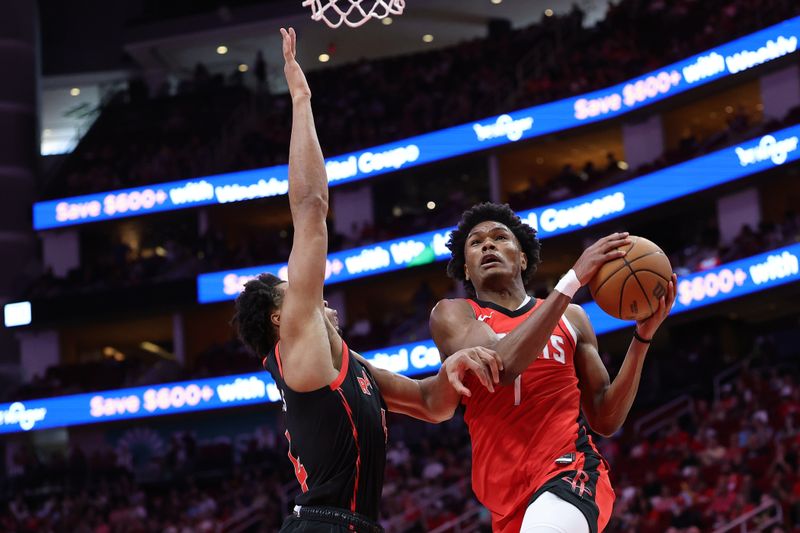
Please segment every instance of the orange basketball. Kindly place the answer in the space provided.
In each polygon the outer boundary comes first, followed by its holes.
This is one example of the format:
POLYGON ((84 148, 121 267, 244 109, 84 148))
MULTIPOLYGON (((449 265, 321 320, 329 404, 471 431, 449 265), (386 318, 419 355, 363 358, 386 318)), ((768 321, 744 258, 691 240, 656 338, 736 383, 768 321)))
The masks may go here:
POLYGON ((612 316, 625 320, 642 320, 652 316, 658 307, 659 299, 665 295, 672 276, 672 268, 666 255, 656 244, 644 238, 630 235, 631 244, 627 246, 627 255, 608 262, 602 266, 589 284, 590 293, 601 309, 612 316))

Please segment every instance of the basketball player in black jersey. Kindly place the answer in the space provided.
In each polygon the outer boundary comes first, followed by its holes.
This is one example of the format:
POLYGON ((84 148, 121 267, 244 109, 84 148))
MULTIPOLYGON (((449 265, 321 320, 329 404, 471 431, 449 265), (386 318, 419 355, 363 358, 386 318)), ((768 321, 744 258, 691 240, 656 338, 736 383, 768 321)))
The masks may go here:
POLYGON ((310 102, 311 94, 304 75, 295 58, 296 36, 292 28, 282 31, 286 81, 294 104, 289 163, 289 199, 294 228, 293 244, 288 263, 288 283, 266 273, 247 283, 236 301, 236 321, 241 339, 252 351, 264 357, 264 366, 270 371, 281 393, 289 443, 289 457, 303 493, 296 498, 294 513, 284 522, 281 532, 381 532, 377 523, 384 470, 387 433, 385 418, 386 408, 435 423, 451 417, 461 398, 459 391, 469 394, 461 380, 471 370, 490 391, 503 368, 494 352, 485 348, 466 348, 449 357, 436 376, 417 381, 374 367, 348 348, 338 333, 338 317, 322 299, 328 239, 327 235, 328 185, 323 158, 316 134, 310 102))

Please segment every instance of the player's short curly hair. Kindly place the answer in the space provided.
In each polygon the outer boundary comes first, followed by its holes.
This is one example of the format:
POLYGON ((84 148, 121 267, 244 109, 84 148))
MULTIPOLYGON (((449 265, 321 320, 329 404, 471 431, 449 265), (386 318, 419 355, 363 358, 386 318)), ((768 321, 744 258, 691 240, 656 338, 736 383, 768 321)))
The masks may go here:
POLYGON ((512 231, 519 243, 522 251, 526 254, 528 261, 526 270, 522 272, 523 284, 529 290, 540 259, 540 243, 538 239, 536 230, 521 220, 507 204, 499 204, 487 202, 476 205, 464 212, 456 230, 452 232, 447 244, 451 252, 451 258, 447 267, 447 275, 453 279, 461 280, 469 296, 475 296, 475 290, 471 281, 467 280, 464 273, 465 257, 464 249, 467 237, 472 229, 477 225, 486 221, 494 221, 504 224, 512 231))
POLYGON ((270 320, 270 315, 281 305, 283 294, 277 287, 283 280, 269 273, 264 273, 246 283, 243 290, 236 299, 235 304, 236 311, 230 323, 236 326, 239 338, 254 356, 263 357, 272 349, 278 339, 277 329, 270 320))

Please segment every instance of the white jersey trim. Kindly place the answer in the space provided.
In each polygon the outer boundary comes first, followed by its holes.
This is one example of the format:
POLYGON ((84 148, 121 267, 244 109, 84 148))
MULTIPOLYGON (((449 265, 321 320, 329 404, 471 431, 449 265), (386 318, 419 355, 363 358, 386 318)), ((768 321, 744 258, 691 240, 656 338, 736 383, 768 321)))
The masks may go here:
POLYGON ((570 322, 565 313, 563 316, 562 314, 562 319, 569 332, 572 337, 574 346, 577 347, 577 335, 575 330, 573 326, 570 322))

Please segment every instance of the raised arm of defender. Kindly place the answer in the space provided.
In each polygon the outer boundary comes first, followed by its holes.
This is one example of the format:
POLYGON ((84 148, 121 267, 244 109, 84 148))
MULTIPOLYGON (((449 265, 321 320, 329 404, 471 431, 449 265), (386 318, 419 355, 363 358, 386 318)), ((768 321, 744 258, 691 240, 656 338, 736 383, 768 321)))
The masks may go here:
MULTIPOLYGON (((433 338, 444 360, 459 349, 472 346, 482 346, 495 349, 503 363, 502 384, 509 384, 531 364, 541 353, 551 334, 570 303, 572 294, 568 296, 556 290, 552 292, 539 308, 518 327, 501 339, 488 325, 478 320, 468 302, 464 300, 444 300, 438 303, 431 313, 430 327, 433 338)), ((605 262, 621 257, 625 253, 618 248, 630 242, 627 233, 615 233, 599 240, 584 251, 572 269, 581 286, 587 284, 605 262)))
POLYGON ((289 200, 294 230, 292 249, 288 261, 288 285, 285 292, 280 325, 280 349, 285 382, 295 391, 302 392, 315 390, 331 383, 337 374, 332 362, 331 345, 328 339, 323 308, 323 289, 328 240, 326 221, 328 209, 328 186, 324 160, 317 136, 310 102, 311 92, 303 72, 296 60, 296 36, 294 29, 281 30, 285 63, 284 71, 292 100, 293 116, 289 160, 289 200))
MULTIPOLYGON (((303 72, 296 60, 296 33, 291 29, 281 30, 285 63, 284 70, 293 105, 293 119, 289 160, 289 199, 294 229, 294 239, 288 263, 289 280, 285 293, 280 325, 281 353, 284 377, 287 384, 297 392, 312 391, 330 384, 338 375, 332 361, 341 357, 341 339, 324 316, 323 291, 328 239, 326 221, 328 206, 328 184, 324 160, 317 136, 310 102, 311 92, 303 72)), ((460 382, 467 371, 474 372, 490 391, 498 380, 502 366, 491 349, 465 347, 435 376, 417 381, 370 366, 390 410, 434 422, 450 418, 459 402, 461 394, 470 392, 460 382)))

